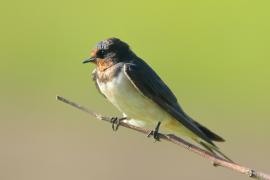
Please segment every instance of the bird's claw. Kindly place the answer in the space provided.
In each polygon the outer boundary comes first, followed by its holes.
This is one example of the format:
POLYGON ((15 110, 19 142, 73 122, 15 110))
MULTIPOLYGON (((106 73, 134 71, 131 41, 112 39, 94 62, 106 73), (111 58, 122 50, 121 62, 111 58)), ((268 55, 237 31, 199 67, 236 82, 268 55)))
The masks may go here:
POLYGON ((147 136, 148 137, 154 136, 152 137, 154 138, 156 143, 156 141, 160 141, 159 127, 160 127, 161 122, 158 122, 157 127, 156 125, 155 130, 151 130, 147 136))
POLYGON ((120 125, 121 121, 126 120, 124 119, 128 119, 126 117, 120 118, 116 117, 112 117, 111 119, 112 127, 113 131, 117 131, 120 125))

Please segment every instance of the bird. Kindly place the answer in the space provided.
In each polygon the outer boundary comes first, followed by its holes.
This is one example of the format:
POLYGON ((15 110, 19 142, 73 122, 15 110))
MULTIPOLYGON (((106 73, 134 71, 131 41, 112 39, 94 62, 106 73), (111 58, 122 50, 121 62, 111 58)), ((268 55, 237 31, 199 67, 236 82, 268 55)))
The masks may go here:
POLYGON ((191 139, 198 143, 209 152, 215 155, 217 153, 227 160, 233 161, 221 152, 214 142, 225 142, 223 138, 199 123, 186 114, 179 104, 177 98, 170 89, 154 70, 142 59, 135 54, 127 43, 118 38, 112 37, 98 42, 91 52, 90 57, 83 61, 83 63, 94 63, 96 66, 92 73, 92 78, 99 92, 123 114, 123 118, 112 118, 113 125, 113 129, 117 130, 121 120, 132 125, 140 127, 156 127, 151 133, 158 142, 159 139, 159 130, 169 133, 180 135, 191 139), (114 124, 117 124, 115 128, 114 124))

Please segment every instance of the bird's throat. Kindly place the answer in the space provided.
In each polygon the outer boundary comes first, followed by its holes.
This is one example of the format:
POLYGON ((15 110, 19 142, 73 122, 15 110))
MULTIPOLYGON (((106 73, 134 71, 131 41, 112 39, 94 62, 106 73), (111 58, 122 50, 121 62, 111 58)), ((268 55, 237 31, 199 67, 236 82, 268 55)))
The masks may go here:
POLYGON ((98 70, 102 72, 114 65, 113 61, 112 60, 98 59, 96 65, 97 63, 97 66, 98 70))

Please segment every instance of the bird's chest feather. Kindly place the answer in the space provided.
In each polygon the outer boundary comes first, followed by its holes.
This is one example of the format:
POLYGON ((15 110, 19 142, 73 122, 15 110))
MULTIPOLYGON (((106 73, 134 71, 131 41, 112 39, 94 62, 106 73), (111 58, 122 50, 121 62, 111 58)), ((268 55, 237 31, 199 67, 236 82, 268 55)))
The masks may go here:
POLYGON ((122 111, 127 109, 129 107, 131 108, 140 104, 142 104, 142 95, 140 95, 131 83, 122 70, 114 76, 108 81, 103 82, 99 80, 97 80, 97 82, 101 92, 105 95, 108 100, 115 105, 118 109, 122 111), (137 99, 139 98, 140 100, 137 99))
POLYGON ((101 91, 112 104, 123 113, 130 118, 134 118, 134 119, 146 121, 150 122, 151 121, 156 122, 156 120, 163 120, 166 115, 162 109, 151 100, 140 93, 134 86, 130 81, 122 69, 116 76, 113 76, 110 81, 101 82, 101 81, 97 79, 97 83, 101 91))

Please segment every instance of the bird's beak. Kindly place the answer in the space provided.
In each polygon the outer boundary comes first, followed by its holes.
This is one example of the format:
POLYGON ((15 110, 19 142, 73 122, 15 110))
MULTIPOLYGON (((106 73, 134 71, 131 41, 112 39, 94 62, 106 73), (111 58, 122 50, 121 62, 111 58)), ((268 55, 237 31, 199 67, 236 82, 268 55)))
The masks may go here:
POLYGON ((85 63, 95 62, 96 61, 96 57, 91 57, 87 59, 82 62, 82 63, 86 64, 85 63))

